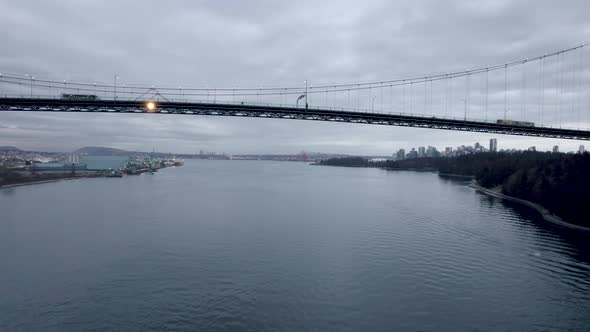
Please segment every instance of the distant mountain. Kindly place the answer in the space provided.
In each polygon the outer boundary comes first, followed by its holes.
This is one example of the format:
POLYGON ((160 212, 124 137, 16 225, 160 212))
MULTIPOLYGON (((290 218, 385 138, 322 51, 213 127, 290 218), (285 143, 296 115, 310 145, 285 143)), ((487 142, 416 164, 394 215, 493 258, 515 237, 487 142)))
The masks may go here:
POLYGON ((132 154, 128 151, 119 149, 103 147, 84 147, 74 151, 74 153, 91 155, 98 156, 126 156, 130 154, 132 154))
POLYGON ((21 151, 21 150, 15 147, 11 146, 0 146, 0 151, 21 151))

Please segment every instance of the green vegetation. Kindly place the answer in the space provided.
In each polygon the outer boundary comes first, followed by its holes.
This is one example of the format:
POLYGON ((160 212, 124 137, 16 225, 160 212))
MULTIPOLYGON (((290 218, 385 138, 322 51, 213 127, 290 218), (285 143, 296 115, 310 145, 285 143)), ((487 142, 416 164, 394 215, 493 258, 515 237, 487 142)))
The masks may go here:
MULTIPOLYGON (((482 153, 450 158, 423 158, 398 161, 390 161, 379 163, 370 163, 365 160, 366 166, 380 167, 390 169, 427 170, 436 170, 440 173, 473 176, 480 185, 489 188, 500 186, 504 194, 538 203, 566 221, 585 226, 590 226, 590 209, 585 205, 590 197, 590 153, 574 154, 531 152, 521 152, 517 153, 482 153)), ((347 158, 339 160, 328 160, 321 163, 326 165, 349 166, 359 166, 363 164, 358 158, 347 158)))

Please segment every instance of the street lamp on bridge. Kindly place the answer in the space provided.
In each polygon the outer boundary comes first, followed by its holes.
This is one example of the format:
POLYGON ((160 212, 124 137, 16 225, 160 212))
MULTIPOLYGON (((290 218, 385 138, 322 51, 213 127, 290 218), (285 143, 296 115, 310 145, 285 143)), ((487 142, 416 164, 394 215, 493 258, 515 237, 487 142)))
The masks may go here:
POLYGON ((151 101, 150 101, 146 103, 147 112, 154 112, 157 106, 155 102, 151 101))
POLYGON ((308 80, 305 80, 305 108, 307 111, 308 107, 308 80))
POLYGON ((33 84, 34 76, 33 76, 28 73, 24 74, 30 78, 30 96, 32 99, 33 93, 33 84))
POLYGON ((117 75, 115 72, 114 77, 114 100, 117 100, 116 88, 117 84, 117 79, 119 79, 118 73, 117 75))

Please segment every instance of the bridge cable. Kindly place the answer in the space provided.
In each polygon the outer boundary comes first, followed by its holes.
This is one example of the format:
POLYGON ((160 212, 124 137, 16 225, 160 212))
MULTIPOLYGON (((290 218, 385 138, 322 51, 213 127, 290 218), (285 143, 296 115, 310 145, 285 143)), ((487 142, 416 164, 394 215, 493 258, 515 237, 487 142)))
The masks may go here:
POLYGON ((578 61, 577 76, 575 97, 576 99, 576 116, 577 120, 576 122, 579 126, 580 122, 580 108, 581 110, 580 96, 582 92, 583 68, 582 69, 583 57, 583 48, 580 48, 578 54, 578 61))
MULTIPOLYGON (((355 109, 360 110, 361 108, 361 91, 362 90, 358 89, 356 91, 356 97, 357 97, 356 102, 357 108, 355 109)), ((359 86, 360 88, 360 85, 359 86)))
POLYGON ((468 91, 467 102, 467 106, 468 110, 470 109, 471 97, 471 74, 469 74, 468 77, 468 91))
POLYGON ((581 113, 583 109, 584 100, 583 99, 583 89, 584 57, 584 53, 585 49, 584 48, 580 48, 579 63, 579 75, 578 84, 579 82, 578 91, 578 125, 580 122, 581 113))
POLYGON ((388 107, 390 112, 394 111, 393 110, 393 85, 389 85, 390 91, 390 102, 388 107))
POLYGON ((412 115, 413 111, 413 96, 414 98, 413 85, 414 84, 412 81, 410 84, 410 112, 412 115))
POLYGON ((524 121, 528 120, 527 119, 526 114, 526 60, 522 65, 522 77, 521 96, 521 108, 523 112, 524 121))
POLYGON ((381 95, 379 98, 381 99, 380 104, 382 105, 379 108, 379 112, 383 112, 383 83, 381 83, 381 89, 380 87, 379 92, 381 95))
MULTIPOLYGON (((493 66, 488 66, 487 68, 471 70, 470 73, 475 74, 488 70, 496 70, 506 66, 514 66, 520 64, 518 60, 501 65, 493 66)), ((552 53, 551 54, 533 58, 530 60, 535 60, 542 59, 543 57, 559 55, 581 48, 588 44, 581 44, 572 48, 566 49, 552 53)), ((357 86, 357 88, 363 88, 370 85, 376 85, 376 82, 365 82, 363 83, 330 85, 333 87, 346 87, 357 86)), ((130 94, 139 93, 147 87, 144 86, 134 86, 130 85, 125 90, 130 94), (140 88, 140 91, 134 91, 140 88)), ((400 80, 400 79, 385 81, 388 83, 393 83, 398 84, 403 81, 414 81, 415 83, 424 76, 400 80)), ((239 91, 247 91, 258 90, 258 95, 262 95, 262 88, 255 89, 253 88, 238 88, 239 91)), ((275 90, 280 91, 286 87, 265 87, 263 91, 268 91, 275 90)), ((291 95, 301 92, 301 87, 287 87, 287 89, 292 89, 291 95)), ((444 79, 446 75, 432 75, 427 77, 435 80, 440 79, 444 79)), ((86 83, 80 83, 72 82, 71 85, 79 87, 92 86, 86 83)), ((35 80, 38 81, 49 82, 54 85, 61 85, 61 81, 41 80, 35 80)), ((176 91, 176 88, 166 87, 159 87, 159 90, 164 91, 176 91)), ((209 90, 209 88, 189 88, 188 91, 198 91, 209 90)), ((468 73, 462 72, 455 72, 453 76, 464 76, 468 73)), ((109 84, 100 84, 100 88, 113 87, 109 84)), ((16 76, 13 78, 23 81, 26 79, 16 76)), ((226 88, 221 88, 218 90, 222 91, 229 90, 226 88)), ((323 85, 319 88, 330 87, 323 85)), ((230 88, 229 91, 236 89, 237 88, 230 88)), ((271 95, 276 95, 280 93, 274 93, 271 95)))
POLYGON ((556 92, 558 95, 557 94, 558 100, 558 109, 557 107, 559 114, 559 126, 561 129, 562 111, 562 102, 563 90, 562 92, 563 86, 563 61, 561 53, 558 57, 559 63, 557 70, 558 70, 558 88, 556 92))
POLYGON ((348 90, 347 93, 347 107, 350 108, 350 90, 348 90))
POLYGON ((543 123, 543 109, 545 106, 545 58, 543 58, 539 63, 539 88, 540 86, 539 93, 539 123, 543 123))
POLYGON ((453 97, 453 78, 451 75, 450 80, 450 91, 449 106, 449 110, 451 114, 451 116, 454 116, 453 103, 454 102, 453 97))
POLYGON ((407 85, 403 84, 402 87, 403 98, 402 101, 403 99, 402 106, 402 112, 404 112, 405 114, 406 101, 405 86, 407 85))
POLYGON ((507 66, 505 66, 504 75, 504 120, 507 120, 507 98, 507 66))
POLYGON ((572 54, 571 73, 572 71, 571 77, 570 90, 571 98, 570 102, 571 106, 570 109, 572 120, 576 117, 575 106, 575 100, 577 91, 576 87, 577 83, 576 78, 576 64, 575 53, 572 54))
POLYGON ((447 78, 445 81, 446 84, 445 89, 445 94, 444 107, 445 117, 448 116, 448 106, 449 88, 449 83, 450 79, 447 78))
POLYGON ((430 80, 430 92, 429 101, 430 103, 429 108, 430 114, 432 114, 433 102, 433 97, 432 93, 433 87, 433 82, 434 81, 430 80))
POLYGON ((427 110, 427 83, 428 82, 424 81, 424 106, 422 114, 424 114, 427 110))
POLYGON ((489 90, 489 70, 486 70, 486 83, 485 88, 486 92, 485 101, 485 120, 488 121, 488 108, 489 90))

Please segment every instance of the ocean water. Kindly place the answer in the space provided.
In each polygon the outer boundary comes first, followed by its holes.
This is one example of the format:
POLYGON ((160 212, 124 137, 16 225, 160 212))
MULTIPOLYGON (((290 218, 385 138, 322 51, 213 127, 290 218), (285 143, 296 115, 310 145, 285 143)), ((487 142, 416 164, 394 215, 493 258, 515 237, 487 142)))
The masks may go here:
POLYGON ((461 181, 444 179, 430 173, 398 172, 359 168, 336 168, 284 162, 198 160, 151 174, 113 178, 91 178, 0 190, 0 331, 70 331, 93 330, 156 331, 575 331, 590 331, 590 252, 588 235, 563 229, 545 222, 532 210, 480 194, 461 181))

